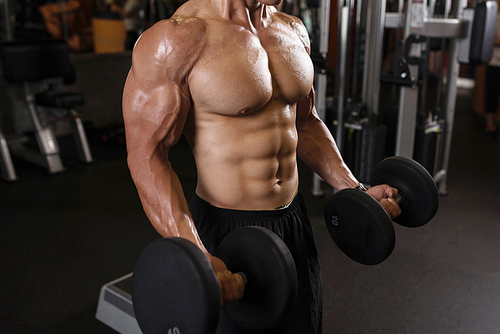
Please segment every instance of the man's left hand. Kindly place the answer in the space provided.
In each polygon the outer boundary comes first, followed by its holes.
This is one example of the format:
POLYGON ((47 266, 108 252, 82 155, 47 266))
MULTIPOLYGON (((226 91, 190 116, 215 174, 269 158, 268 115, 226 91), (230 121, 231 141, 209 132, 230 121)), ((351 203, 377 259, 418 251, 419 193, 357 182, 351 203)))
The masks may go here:
POLYGON ((375 199, 381 204, 388 214, 390 216, 391 220, 397 217, 401 214, 401 210, 398 204, 393 198, 398 194, 398 190, 389 186, 390 185, 382 184, 369 188, 367 192, 370 195, 375 199))

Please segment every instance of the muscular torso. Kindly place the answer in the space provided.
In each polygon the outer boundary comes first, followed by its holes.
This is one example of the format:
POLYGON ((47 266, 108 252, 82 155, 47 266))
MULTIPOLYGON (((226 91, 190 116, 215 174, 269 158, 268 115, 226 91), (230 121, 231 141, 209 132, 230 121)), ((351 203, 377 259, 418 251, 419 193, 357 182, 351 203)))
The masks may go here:
POLYGON ((298 187, 296 152, 298 137, 296 126, 296 103, 306 97, 312 89, 313 67, 300 32, 306 33, 302 26, 280 13, 275 13, 268 22, 268 27, 257 32, 227 21, 203 19, 206 28, 200 47, 199 54, 187 79, 191 101, 191 105, 184 132, 191 144, 196 162, 198 177, 197 194, 213 205, 220 207, 251 210, 270 209, 286 204, 291 200, 298 187))

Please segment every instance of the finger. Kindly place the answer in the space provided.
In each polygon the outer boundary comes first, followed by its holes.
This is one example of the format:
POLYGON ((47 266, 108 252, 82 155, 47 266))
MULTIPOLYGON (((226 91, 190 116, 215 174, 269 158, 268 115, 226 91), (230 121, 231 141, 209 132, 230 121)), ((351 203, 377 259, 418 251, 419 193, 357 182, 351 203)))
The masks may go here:
POLYGON ((230 287, 230 293, 227 298, 226 301, 228 303, 233 302, 237 300, 240 300, 243 296, 244 289, 244 285, 243 280, 241 276, 237 274, 232 274, 230 271, 226 271, 225 273, 227 280, 228 278, 228 283, 230 287))
POLYGON ((224 305, 230 303, 232 298, 231 295, 232 293, 230 280, 229 280, 227 275, 223 272, 217 272, 217 277, 219 281, 220 290, 221 294, 221 305, 224 305))
POLYGON ((234 301, 235 301, 237 288, 237 283, 236 279, 233 274, 229 271, 226 270, 224 273, 226 286, 225 287, 225 291, 224 302, 226 303, 230 303, 234 301))
POLYGON ((242 298, 243 296, 244 285, 241 276, 232 274, 231 272, 226 270, 227 271, 216 273, 219 281, 219 285, 221 292, 221 304, 223 305, 231 303, 242 298))
POLYGON ((399 205, 394 198, 389 198, 388 200, 391 204, 394 209, 394 217, 392 218, 395 218, 401 214, 401 209, 399 205))
POLYGON ((383 199, 387 197, 392 197, 396 196, 397 192, 397 189, 393 188, 386 184, 382 184, 380 185, 374 186, 368 189, 367 193, 377 200, 377 201, 381 201, 383 199))
POLYGON ((398 189, 394 188, 388 186, 388 191, 387 189, 388 197, 393 198, 397 196, 398 194, 398 189))
POLYGON ((220 292, 221 300, 221 305, 222 305, 226 304, 224 302, 225 291, 224 290, 224 277, 223 273, 219 272, 215 274, 216 275, 218 279, 220 292))
POLYGON ((378 185, 380 193, 381 198, 387 198, 387 197, 391 198, 397 195, 397 189, 393 188, 390 186, 386 184, 380 184, 382 185, 378 185))
POLYGON ((392 219, 393 219, 400 215, 401 214, 401 210, 398 204, 394 198, 388 198, 388 202, 390 203, 392 219))
POLYGON ((385 198, 380 202, 388 214, 391 219, 393 219, 400 215, 401 211, 398 204, 396 202, 393 198, 385 198))
POLYGON ((235 274, 235 277, 237 281, 238 287, 238 291, 239 299, 243 298, 244 293, 245 285, 243 278, 239 274, 235 274))
POLYGON ((397 213, 397 211, 392 202, 391 204, 391 199, 389 198, 385 198, 387 199, 383 199, 384 207, 386 210, 391 219, 393 219, 396 217, 397 213))

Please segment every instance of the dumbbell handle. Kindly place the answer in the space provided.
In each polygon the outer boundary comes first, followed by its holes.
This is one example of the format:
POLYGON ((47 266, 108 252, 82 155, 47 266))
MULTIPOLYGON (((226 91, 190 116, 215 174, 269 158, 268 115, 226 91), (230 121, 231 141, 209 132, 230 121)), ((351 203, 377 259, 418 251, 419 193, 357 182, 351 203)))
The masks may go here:
POLYGON ((404 193, 399 190, 398 189, 398 193, 394 198, 394 199, 398 204, 402 210, 406 207, 408 203, 407 198, 404 193))
POLYGON ((399 194, 395 196, 394 199, 398 205, 399 204, 402 202, 402 196, 399 194))

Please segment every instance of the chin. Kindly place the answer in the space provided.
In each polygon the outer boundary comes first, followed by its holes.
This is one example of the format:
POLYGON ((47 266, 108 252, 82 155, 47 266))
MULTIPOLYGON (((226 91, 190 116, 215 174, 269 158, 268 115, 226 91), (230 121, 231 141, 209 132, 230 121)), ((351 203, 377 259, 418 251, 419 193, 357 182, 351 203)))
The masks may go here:
POLYGON ((281 4, 282 2, 282 0, 260 0, 259 2, 265 5, 270 6, 277 6, 281 4))

